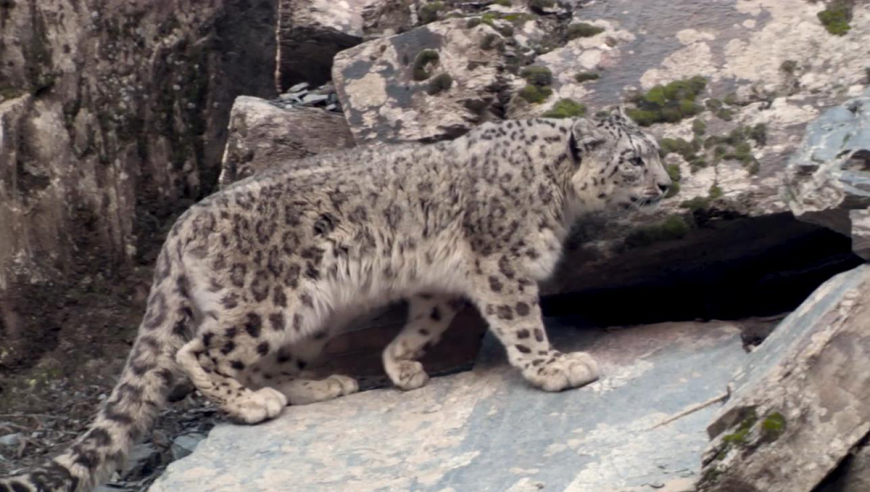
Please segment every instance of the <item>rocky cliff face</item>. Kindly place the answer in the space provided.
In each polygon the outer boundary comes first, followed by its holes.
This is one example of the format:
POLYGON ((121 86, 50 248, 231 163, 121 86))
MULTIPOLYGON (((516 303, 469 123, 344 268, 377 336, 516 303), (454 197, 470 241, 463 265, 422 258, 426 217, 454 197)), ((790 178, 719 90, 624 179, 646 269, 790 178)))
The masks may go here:
MULTIPOLYGON (((108 383, 115 372, 101 361, 119 359, 126 347, 123 334, 138 323, 151 260, 172 217, 208 192, 269 167, 333 148, 455 138, 483 121, 510 118, 591 116, 621 104, 660 141, 664 161, 677 186, 656 211, 605 223, 596 217, 577 225, 557 277, 543 287, 547 314, 578 314, 595 326, 764 315, 793 310, 826 279, 870 257, 868 114, 870 4, 852 0, 598 1, 508 0, 481 1, 353 0, 331 3, 320 0, 167 0, 158 7, 133 0, 0 0, 0 369, 30 366, 46 351, 57 359, 93 346, 100 335, 117 339, 117 350, 97 351, 87 368, 108 383)), ((707 373, 703 393, 687 387, 660 394, 662 377, 640 378, 650 366, 623 355, 602 385, 656 396, 671 416, 653 424, 662 433, 691 413, 693 447, 674 446, 693 466, 625 479, 617 464, 627 455, 647 467, 648 448, 634 446, 639 427, 610 422, 632 435, 606 432, 605 446, 573 438, 555 452, 580 453, 568 472, 549 461, 521 460, 502 477, 473 455, 446 456, 434 466, 430 489, 441 490, 441 461, 481 473, 507 490, 533 490, 564 482, 564 490, 692 490, 701 473, 708 490, 770 490, 756 455, 776 463, 801 451, 787 442, 811 442, 792 421, 806 406, 767 389, 783 385, 776 368, 797 361, 813 377, 852 368, 838 353, 818 361, 788 343, 790 333, 810 338, 821 332, 855 341, 854 353, 868 352, 861 331, 864 303, 849 286, 847 323, 835 326, 822 301, 847 278, 868 277, 864 267, 832 281, 783 324, 769 346, 745 361, 740 355, 736 327, 721 331, 731 357, 711 384, 702 342, 690 350, 698 371, 675 361, 690 382, 707 373), (744 387, 729 406, 765 410, 748 424, 743 413, 720 415, 702 471, 700 432, 723 400, 731 368, 757 366, 765 384, 744 387), (771 445, 767 419, 780 412, 789 428, 771 445), (630 443, 610 460, 588 460, 610 443, 630 443), (780 357, 767 368, 759 359, 780 357)), ((782 487, 798 476, 806 492, 866 433, 864 426, 826 434, 837 446, 824 461, 814 456, 814 473, 776 479, 782 487)), ((473 362, 478 345, 446 340, 455 367, 473 362)), ((0 395, 0 404, 23 401, 32 408, 34 378, 0 395)), ((338 353, 338 361, 380 371, 375 344, 366 355, 338 353)), ((370 393, 332 406, 337 413, 358 412, 357 403, 380 405, 370 393)), ((480 387, 519 393, 508 379, 486 377, 480 387)), ((747 345, 760 344, 773 325, 766 317, 759 332, 743 333, 747 345)), ((623 352, 617 334, 601 332, 606 354, 623 352)), ((176 489, 191 478, 176 473, 155 489, 176 489)), ((411 399, 406 409, 428 415, 431 402, 411 399)), ((699 340, 711 333, 680 328, 680 339, 699 340)), ((299 413, 319 427, 319 409, 299 413)), ((369 341, 388 337, 363 330, 355 336, 369 341)), ((826 389, 827 376, 800 383, 826 389)), ((488 402, 484 422, 500 409, 488 402)), ((667 449, 655 460, 675 464, 667 449)), ((318 439, 336 439, 328 425, 318 439)), ((67 367, 39 362, 38 370, 67 367)), ((293 477, 319 483, 319 475, 293 477)), ((458 428, 447 414, 444 428, 458 428)), ((847 396, 867 400, 857 389, 847 396)))
POLYGON ((216 182, 232 100, 241 93, 263 96, 273 95, 275 6, 272 1, 169 1, 156 8, 150 3, 127 1, 12 0, 0 3, 0 147, 0 335, 6 341, 0 354, 0 367, 10 366, 27 353, 27 339, 42 327, 25 322, 33 311, 34 292, 60 295, 86 277, 99 274, 106 278, 139 261, 148 262, 160 238, 155 236, 167 218, 212 190, 216 182))

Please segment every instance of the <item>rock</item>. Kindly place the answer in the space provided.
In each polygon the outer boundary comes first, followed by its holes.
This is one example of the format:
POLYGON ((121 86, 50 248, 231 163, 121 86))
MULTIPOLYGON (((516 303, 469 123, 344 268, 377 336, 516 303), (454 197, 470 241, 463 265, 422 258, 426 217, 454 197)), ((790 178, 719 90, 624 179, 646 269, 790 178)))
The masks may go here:
POLYGON ((368 0, 349 0, 338 2, 326 0, 279 0, 277 33, 278 43, 278 64, 276 77, 279 91, 303 81, 318 85, 329 81, 333 58, 339 51, 359 44, 362 39, 362 10, 368 0))
POLYGON ((537 491, 599 492, 605 490, 651 492, 650 483, 672 492, 688 492, 699 472, 699 454, 707 442, 703 430, 725 394, 726 381, 746 357, 741 347, 739 329, 727 323, 674 323, 617 330, 581 329, 552 318, 547 322, 554 345, 565 350, 590 350, 602 365, 604 378, 582 389, 549 394, 532 388, 506 363, 503 348, 488 336, 474 371, 431 380, 427 387, 406 393, 395 389, 375 390, 312 405, 289 407, 279 419, 259 426, 219 425, 191 456, 170 465, 165 474, 152 485, 150 492, 272 491, 293 483, 295 489, 316 492, 372 492, 377 490, 454 491, 537 491))
POLYGON ((203 5, 176 0, 160 3, 160 7, 123 0, 69 0, 26 2, 0 2, 0 99, 0 262, 0 335, 5 341, 0 367, 12 367, 26 357, 28 365, 55 343, 64 321, 52 319, 54 306, 43 299, 63 297, 80 278, 98 274, 108 277, 133 265, 153 261, 155 242, 160 243, 162 222, 214 187, 232 101, 240 92, 266 97, 274 97, 275 15, 272 0, 243 2, 213 1, 203 5))
POLYGON ((870 259, 868 248, 869 234, 867 209, 870 205, 870 89, 866 89, 863 95, 825 112, 808 127, 800 149, 793 157, 787 169, 785 194, 790 208, 799 219, 824 226, 853 237, 855 251, 866 259, 870 259))
POLYGON ((161 463, 161 453, 153 446, 146 443, 142 443, 134 446, 129 453, 127 461, 123 469, 121 470, 120 475, 128 479, 133 480, 149 476, 161 463))
POLYGON ((810 492, 870 430, 870 306, 866 300, 870 285, 870 265, 865 265, 839 275, 824 284, 777 328, 749 357, 746 366, 734 377, 732 396, 707 428, 712 441, 705 454, 703 477, 699 490, 710 492, 810 492))
POLYGON ((265 169, 318 153, 353 146, 353 138, 342 115, 312 108, 300 108, 284 109, 262 99, 242 96, 236 99, 231 115, 226 150, 223 157, 219 184, 223 187, 265 169))
POLYGON ((855 253, 866 260, 870 260, 870 209, 863 210, 849 210, 849 219, 851 223, 852 248, 855 253))
POLYGON ((390 36, 408 31, 415 25, 415 14, 420 5, 414 0, 381 0, 372 2, 365 6, 362 13, 363 21, 363 30, 365 37, 370 38, 385 36, 390 36))
POLYGON ((865 492, 870 490, 870 449, 866 445, 859 447, 850 454, 838 467, 814 492, 865 492))
POLYGON ((206 437, 204 434, 196 433, 191 434, 186 434, 179 436, 172 442, 171 449, 173 460, 177 460, 185 457, 191 454, 202 440, 206 437))
POLYGON ((22 435, 19 433, 14 433, 12 434, 8 434, 0 437, 0 446, 12 447, 16 447, 20 444, 22 435))
POLYGON ((357 143, 435 140, 461 135, 477 124, 492 118, 492 112, 499 112, 499 91, 503 88, 507 59, 497 47, 503 36, 485 22, 469 28, 466 19, 452 19, 426 25, 392 37, 370 41, 339 53, 335 59, 333 78, 340 100, 357 143))

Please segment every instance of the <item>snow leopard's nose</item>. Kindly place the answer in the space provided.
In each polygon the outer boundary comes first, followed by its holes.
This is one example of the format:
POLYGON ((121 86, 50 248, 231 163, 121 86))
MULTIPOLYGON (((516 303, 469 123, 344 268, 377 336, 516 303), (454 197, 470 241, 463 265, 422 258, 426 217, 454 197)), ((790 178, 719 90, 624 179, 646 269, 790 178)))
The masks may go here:
POLYGON ((657 183, 657 186, 659 190, 662 194, 666 194, 670 187, 670 183, 657 183))

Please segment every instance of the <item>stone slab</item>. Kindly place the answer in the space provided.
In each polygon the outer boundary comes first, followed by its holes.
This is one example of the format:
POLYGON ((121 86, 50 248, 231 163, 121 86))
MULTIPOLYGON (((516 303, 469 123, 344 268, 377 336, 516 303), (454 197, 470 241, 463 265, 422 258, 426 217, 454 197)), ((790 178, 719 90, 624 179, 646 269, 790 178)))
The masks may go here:
POLYGON ((550 319, 547 323, 555 345, 564 350, 589 349, 601 363, 605 377, 582 389, 550 394, 533 389, 506 363, 502 348, 488 337, 474 371, 432 380, 428 386, 408 394, 391 389, 369 391, 325 403, 288 408, 276 421, 253 427, 219 425, 191 456, 173 463, 149 491, 164 492, 183 490, 193 492, 304 490, 311 492, 438 491, 515 492, 545 490, 572 492, 689 491, 699 469, 699 454, 708 441, 704 430, 717 405, 709 403, 722 395, 734 369, 745 359, 738 328, 726 323, 673 323, 618 330, 579 330, 567 319, 550 319))
POLYGON ((721 409, 708 429, 713 440, 704 457, 705 466, 700 489, 708 492, 811 492, 870 431, 870 306, 866 301, 870 283, 870 265, 863 266, 836 276, 824 284, 794 312, 785 319, 748 359, 746 366, 735 376, 733 395, 725 407, 721 409))

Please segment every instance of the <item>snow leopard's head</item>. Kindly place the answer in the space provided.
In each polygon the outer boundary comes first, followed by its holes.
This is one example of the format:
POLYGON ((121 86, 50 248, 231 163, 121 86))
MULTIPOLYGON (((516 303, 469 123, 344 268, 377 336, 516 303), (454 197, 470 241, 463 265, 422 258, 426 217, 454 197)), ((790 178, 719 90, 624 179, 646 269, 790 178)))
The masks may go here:
POLYGON ((573 122, 569 143, 570 151, 576 163, 576 170, 571 180, 574 191, 585 205, 594 209, 627 208, 637 208, 658 203, 666 194, 672 182, 660 159, 658 144, 654 138, 641 130, 619 107, 619 111, 605 117, 593 119, 577 119, 573 122))

